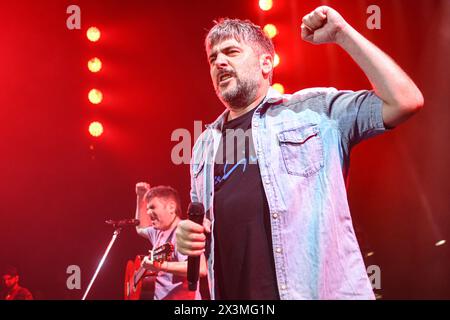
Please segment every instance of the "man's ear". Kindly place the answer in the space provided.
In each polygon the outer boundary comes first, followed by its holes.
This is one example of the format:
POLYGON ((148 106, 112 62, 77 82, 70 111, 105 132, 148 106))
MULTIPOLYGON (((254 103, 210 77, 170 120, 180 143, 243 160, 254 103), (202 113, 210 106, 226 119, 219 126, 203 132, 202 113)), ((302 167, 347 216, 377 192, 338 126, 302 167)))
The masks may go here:
POLYGON ((262 54, 260 57, 260 66, 264 76, 265 76, 269 75, 272 71, 274 67, 273 64, 273 59, 271 55, 269 54, 262 54))
POLYGON ((167 204, 169 211, 170 212, 176 214, 176 205, 175 201, 171 200, 169 200, 167 204))

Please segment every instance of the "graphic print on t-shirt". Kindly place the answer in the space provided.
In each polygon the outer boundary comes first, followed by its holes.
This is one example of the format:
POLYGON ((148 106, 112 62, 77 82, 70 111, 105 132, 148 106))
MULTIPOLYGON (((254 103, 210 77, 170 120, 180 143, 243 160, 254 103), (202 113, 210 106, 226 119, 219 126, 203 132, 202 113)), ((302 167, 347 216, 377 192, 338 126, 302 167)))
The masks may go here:
POLYGON ((225 123, 222 129, 222 138, 216 158, 216 162, 214 166, 214 230, 213 234, 215 243, 214 248, 215 299, 257 299, 262 300, 279 299, 272 250, 270 215, 252 139, 251 122, 254 109, 238 118, 232 120, 225 123))

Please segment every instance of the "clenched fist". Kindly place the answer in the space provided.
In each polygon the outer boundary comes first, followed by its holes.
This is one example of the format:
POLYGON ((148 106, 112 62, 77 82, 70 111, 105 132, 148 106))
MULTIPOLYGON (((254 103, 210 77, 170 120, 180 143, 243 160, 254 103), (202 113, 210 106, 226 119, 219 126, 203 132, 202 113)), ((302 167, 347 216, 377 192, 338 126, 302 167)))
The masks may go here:
POLYGON ((339 36, 348 25, 341 15, 335 10, 326 6, 320 6, 310 13, 304 16, 302 20, 301 31, 302 39, 313 44, 334 43, 338 42, 339 36))
POLYGON ((148 183, 144 182, 140 182, 136 184, 136 193, 139 198, 143 198, 144 196, 150 188, 150 185, 148 183))
POLYGON ((176 234, 176 238, 177 250, 181 253, 188 256, 200 256, 204 252, 206 241, 206 237, 205 232, 210 234, 211 230, 211 223, 209 219, 204 219, 202 226, 190 220, 186 220, 180 221, 177 227, 176 234))

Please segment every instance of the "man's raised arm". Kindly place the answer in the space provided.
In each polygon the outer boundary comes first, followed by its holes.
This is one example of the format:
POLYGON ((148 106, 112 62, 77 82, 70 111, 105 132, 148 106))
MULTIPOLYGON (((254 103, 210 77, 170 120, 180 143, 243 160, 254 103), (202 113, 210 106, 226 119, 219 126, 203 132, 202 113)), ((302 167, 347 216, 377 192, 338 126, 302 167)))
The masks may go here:
POLYGON ((391 128, 396 126, 403 122, 419 110, 424 105, 424 100, 421 92, 407 74, 386 54, 359 33, 351 26, 346 22, 338 12, 331 8, 326 6, 322 6, 317 8, 303 18, 301 28, 301 33, 304 40, 314 44, 331 43, 336 43, 346 51, 360 67, 368 78, 372 85, 376 94, 383 102, 383 119, 385 126, 391 128))

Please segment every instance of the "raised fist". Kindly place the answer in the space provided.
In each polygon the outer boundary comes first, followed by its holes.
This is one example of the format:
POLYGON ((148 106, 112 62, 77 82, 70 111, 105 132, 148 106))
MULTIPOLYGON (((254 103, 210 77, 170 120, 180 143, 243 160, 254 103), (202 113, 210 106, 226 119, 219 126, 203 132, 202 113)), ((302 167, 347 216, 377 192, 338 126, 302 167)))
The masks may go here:
POLYGON ((332 43, 337 43, 339 33, 343 31, 348 24, 336 10, 326 6, 320 6, 310 13, 304 16, 302 20, 301 31, 302 40, 315 44, 332 43))
POLYGON ((144 196, 150 188, 150 185, 148 183, 144 182, 140 182, 136 184, 136 193, 139 198, 143 198, 144 196))

